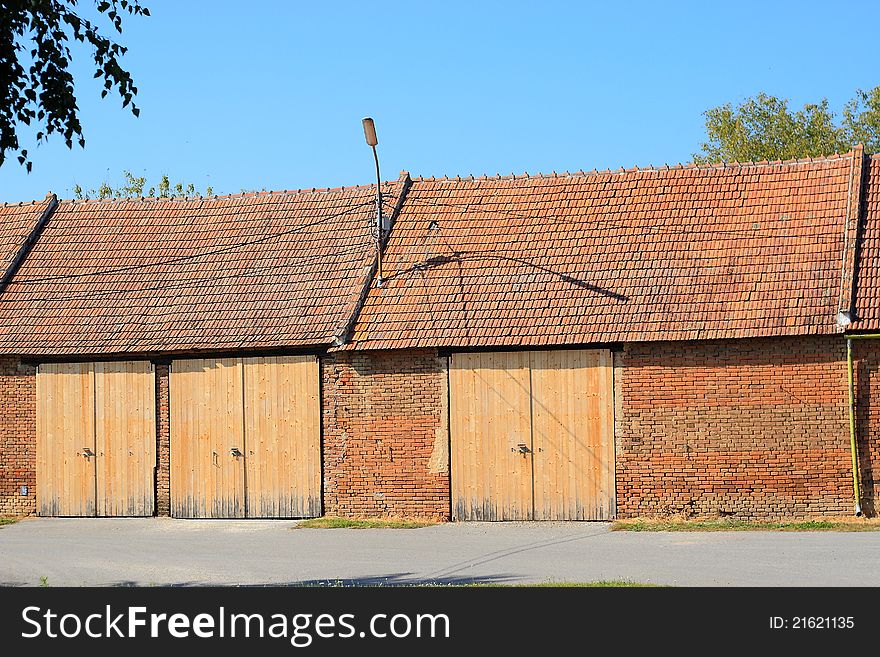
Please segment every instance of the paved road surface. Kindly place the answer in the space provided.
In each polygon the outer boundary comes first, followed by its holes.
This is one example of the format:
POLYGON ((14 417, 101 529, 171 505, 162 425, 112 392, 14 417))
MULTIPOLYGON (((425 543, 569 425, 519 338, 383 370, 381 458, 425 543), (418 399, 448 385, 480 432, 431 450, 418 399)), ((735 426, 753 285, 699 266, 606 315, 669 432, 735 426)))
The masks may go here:
POLYGON ((607 523, 454 523, 413 530, 329 530, 295 529, 295 521, 222 521, 155 519, 29 519, 0 529, 0 585, 37 585, 44 575, 50 585, 142 585, 389 584, 486 582, 519 583, 621 579, 672 585, 804 585, 880 585, 880 533, 773 533, 769 532, 663 533, 610 532, 607 523))

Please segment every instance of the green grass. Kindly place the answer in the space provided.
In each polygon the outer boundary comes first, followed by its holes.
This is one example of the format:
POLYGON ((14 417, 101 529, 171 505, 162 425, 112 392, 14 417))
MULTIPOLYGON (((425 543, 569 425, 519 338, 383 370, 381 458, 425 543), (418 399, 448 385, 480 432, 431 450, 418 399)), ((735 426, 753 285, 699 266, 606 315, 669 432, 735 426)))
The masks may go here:
POLYGON ((0 526, 12 524, 18 522, 19 518, 12 517, 8 517, 0 516, 0 526))
POLYGON ((773 531, 790 532, 823 531, 852 532, 880 531, 880 519, 853 518, 839 519, 806 519, 786 521, 750 521, 725 518, 696 520, 658 519, 644 519, 620 520, 612 523, 612 531, 690 532, 737 531, 773 531))
POLYGON ((438 524, 429 520, 418 520, 394 518, 371 519, 343 518, 326 516, 303 521, 297 524, 294 528, 319 529, 413 529, 425 527, 438 524))

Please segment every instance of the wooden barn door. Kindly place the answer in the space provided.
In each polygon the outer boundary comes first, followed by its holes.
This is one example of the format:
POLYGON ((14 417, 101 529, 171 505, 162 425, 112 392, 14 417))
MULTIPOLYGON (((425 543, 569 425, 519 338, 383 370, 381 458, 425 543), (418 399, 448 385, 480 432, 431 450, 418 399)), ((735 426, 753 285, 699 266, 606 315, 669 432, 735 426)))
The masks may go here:
POLYGON ((527 352, 473 353, 452 354, 450 365, 450 419, 453 514, 459 520, 524 520, 532 517, 532 472, 530 422, 529 356, 527 352))
POLYGON ((170 373, 171 485, 172 516, 187 518, 239 518, 245 516, 244 491, 244 434, 242 365, 240 359, 199 359, 173 362, 170 373))
POLYGON ((247 517, 316 517, 321 514, 321 483, 319 365, 316 356, 281 357, 244 359, 244 393, 247 517))
POLYGON ((154 513, 154 479, 156 460, 155 387, 153 369, 148 361, 41 364, 37 374, 37 494, 39 515, 55 516, 148 516, 154 513))
POLYGON ((253 517, 307 517, 321 515, 320 380, 318 359, 313 356, 285 356, 281 357, 189 360, 172 362, 170 381, 171 431, 171 481, 172 515, 179 517, 234 518, 253 517))
POLYGON ((95 390, 96 497, 96 511, 98 516, 152 516, 154 511, 154 480, 156 461, 156 436, 155 381, 152 364, 144 361, 128 362, 103 362, 94 364, 95 390))
POLYGON ((560 350, 531 352, 534 459, 534 519, 539 520, 607 520, 613 518, 615 506, 615 458, 614 454, 612 364, 610 351, 560 350))
POLYGON ((611 352, 603 350, 563 350, 549 351, 452 354, 449 367, 451 473, 453 517, 459 520, 605 520, 615 517, 615 498, 612 365, 611 352))
POLYGON ((87 363, 40 364, 37 375, 37 511, 40 516, 95 516, 96 502, 94 407, 94 377, 91 365, 87 363))

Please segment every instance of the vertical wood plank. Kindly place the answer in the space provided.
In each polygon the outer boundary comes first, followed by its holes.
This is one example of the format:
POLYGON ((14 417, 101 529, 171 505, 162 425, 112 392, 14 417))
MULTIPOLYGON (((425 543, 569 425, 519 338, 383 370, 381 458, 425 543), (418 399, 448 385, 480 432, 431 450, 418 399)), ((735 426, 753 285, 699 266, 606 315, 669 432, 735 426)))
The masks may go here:
POLYGON ((533 393, 533 427, 535 446, 535 518, 547 520, 605 520, 614 517, 614 456, 611 354, 606 350, 558 350, 531 353, 533 393))
POLYGON ((602 490, 606 492, 605 501, 605 508, 601 510, 602 519, 610 520, 616 518, 616 453, 614 421, 614 376, 613 353, 609 350, 601 350, 600 355, 598 373, 598 383, 600 390, 600 442, 602 454, 605 455, 604 466, 600 471, 602 476, 602 490))
POLYGON ((453 515, 458 520, 524 520, 532 517, 532 490, 531 455, 519 453, 519 444, 531 446, 528 354, 524 352, 499 353, 458 353, 450 358, 449 382, 450 392, 450 427, 453 515))
POLYGON ((40 516, 95 516, 95 458, 83 455, 86 448, 95 453, 94 414, 94 379, 92 366, 88 363, 56 363, 40 365, 37 375, 37 509, 40 516))
POLYGON ((242 405, 243 384, 241 359, 198 359, 173 361, 169 378, 171 443, 170 447, 172 514, 177 517, 212 518, 245 517, 244 479, 245 475, 244 457, 234 457, 230 451, 236 447, 244 454, 243 410, 242 405))
POLYGON ((154 475, 156 462, 155 443, 156 437, 155 383, 152 365, 146 361, 95 363, 95 412, 97 499, 97 516, 151 516, 154 510, 154 475))
POLYGON ((287 356, 281 357, 244 359, 244 394, 247 488, 247 517, 313 517, 321 514, 319 364, 316 356, 287 356))

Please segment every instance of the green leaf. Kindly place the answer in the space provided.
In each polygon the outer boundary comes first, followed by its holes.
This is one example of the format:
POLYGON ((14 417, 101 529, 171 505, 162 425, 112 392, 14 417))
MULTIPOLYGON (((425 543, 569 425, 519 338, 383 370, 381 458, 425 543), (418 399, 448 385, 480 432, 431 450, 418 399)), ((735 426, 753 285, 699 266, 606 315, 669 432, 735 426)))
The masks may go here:
POLYGON ((802 109, 795 111, 789 109, 787 100, 760 93, 733 107, 730 103, 710 109, 705 112, 706 141, 701 146, 702 152, 694 156, 695 162, 784 160, 810 156, 818 156, 847 151, 854 143, 845 126, 839 124, 826 99, 816 103, 806 103, 802 109))

